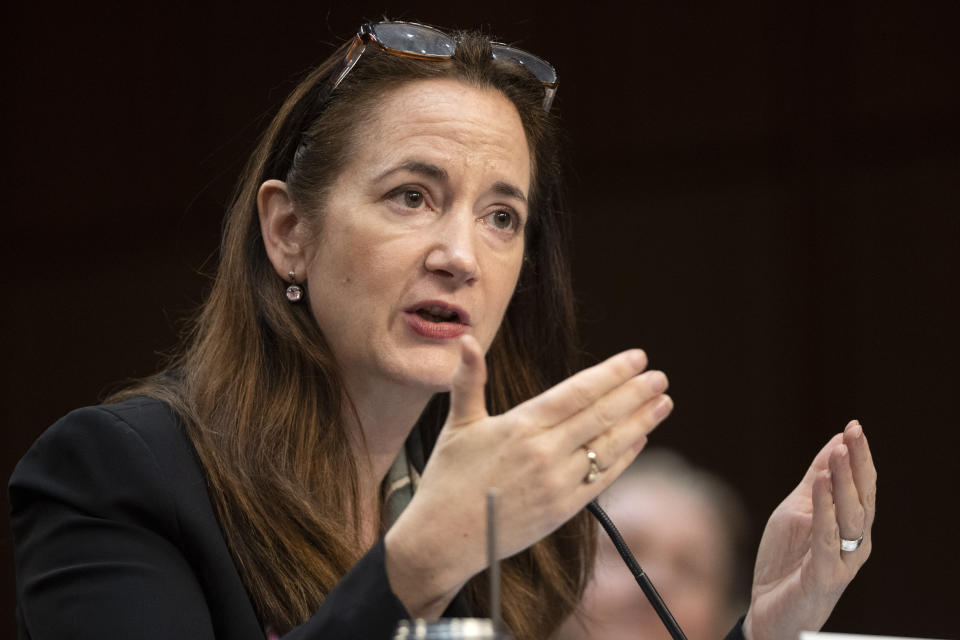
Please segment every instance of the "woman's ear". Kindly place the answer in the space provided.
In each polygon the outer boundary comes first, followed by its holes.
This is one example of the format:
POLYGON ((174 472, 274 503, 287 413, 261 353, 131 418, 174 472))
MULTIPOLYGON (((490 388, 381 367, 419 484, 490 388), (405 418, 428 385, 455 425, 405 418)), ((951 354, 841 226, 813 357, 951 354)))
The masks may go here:
POLYGON ((261 231, 267 255, 276 273, 284 280, 289 280, 289 273, 293 271, 298 282, 304 280, 306 269, 306 262, 304 250, 308 232, 306 220, 297 214, 293 201, 286 183, 275 179, 265 181, 260 187, 257 196, 257 204, 261 231))

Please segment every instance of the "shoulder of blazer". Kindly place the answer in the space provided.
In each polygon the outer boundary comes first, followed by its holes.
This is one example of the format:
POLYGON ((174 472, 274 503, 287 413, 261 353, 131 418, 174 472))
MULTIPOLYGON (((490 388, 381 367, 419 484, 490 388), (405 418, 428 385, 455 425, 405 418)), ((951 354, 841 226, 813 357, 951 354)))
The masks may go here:
POLYGON ((179 418, 168 404, 154 398, 136 397, 121 403, 86 407, 70 412, 45 431, 18 464, 10 481, 12 520, 26 530, 35 515, 29 507, 34 495, 54 496, 84 512, 104 518, 118 517, 168 539, 189 563, 204 592, 218 637, 243 638, 262 637, 262 631, 220 528, 212 506, 203 469, 179 418))
POLYGON ((125 504, 147 517, 169 537, 179 538, 181 503, 186 499, 209 504, 203 473, 193 448, 180 422, 166 403, 152 398, 138 397, 121 403, 86 407, 71 412, 56 422, 41 435, 20 461, 10 479, 11 498, 16 508, 18 502, 29 500, 32 490, 43 490, 56 484, 59 492, 79 506, 88 506, 94 514, 111 501, 116 507, 125 504))

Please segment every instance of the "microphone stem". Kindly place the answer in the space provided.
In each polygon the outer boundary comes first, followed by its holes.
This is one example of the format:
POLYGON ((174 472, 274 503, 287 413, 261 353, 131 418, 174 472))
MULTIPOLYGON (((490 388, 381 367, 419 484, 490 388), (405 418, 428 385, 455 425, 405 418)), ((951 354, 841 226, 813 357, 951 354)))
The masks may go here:
POLYGON ((490 592, 490 611, 495 637, 500 638, 500 634, 503 627, 501 616, 500 589, 500 566, 498 558, 497 541, 497 525, 496 508, 497 492, 496 488, 490 488, 486 495, 487 517, 487 549, 489 570, 490 592))
POLYGON ((687 640, 685 635, 652 583, 640 566, 612 521, 595 500, 588 503, 587 508, 598 521, 612 541, 617 550, 641 588, 646 597, 660 618, 662 622, 674 640, 687 640))

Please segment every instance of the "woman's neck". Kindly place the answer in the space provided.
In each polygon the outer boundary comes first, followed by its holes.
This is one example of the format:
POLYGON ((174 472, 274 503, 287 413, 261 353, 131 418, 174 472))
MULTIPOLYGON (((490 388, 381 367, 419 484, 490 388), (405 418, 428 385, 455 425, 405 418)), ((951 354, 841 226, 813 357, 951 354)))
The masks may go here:
POLYGON ((414 425, 434 393, 426 390, 387 384, 377 385, 351 385, 348 380, 347 388, 351 402, 344 404, 347 408, 344 423, 347 427, 358 471, 360 510, 362 529, 361 534, 365 542, 371 543, 379 536, 380 516, 380 494, 382 483, 395 459, 399 454, 414 425))

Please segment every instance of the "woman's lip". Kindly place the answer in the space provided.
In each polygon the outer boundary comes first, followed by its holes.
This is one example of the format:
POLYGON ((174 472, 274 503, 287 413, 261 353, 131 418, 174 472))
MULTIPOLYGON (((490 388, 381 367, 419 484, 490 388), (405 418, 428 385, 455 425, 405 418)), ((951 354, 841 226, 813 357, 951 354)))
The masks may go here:
POLYGON ((438 307, 444 310, 455 312, 458 316, 456 322, 444 323, 445 324, 458 324, 468 326, 470 325, 470 316, 463 308, 440 300, 427 300, 421 301, 405 309, 405 312, 409 314, 416 314, 417 310, 428 309, 432 307, 438 307))
POLYGON ((434 339, 451 339, 456 338, 464 334, 468 328, 466 324, 455 322, 433 322, 426 319, 415 312, 406 311, 403 316, 409 327, 416 333, 424 337, 434 339))

